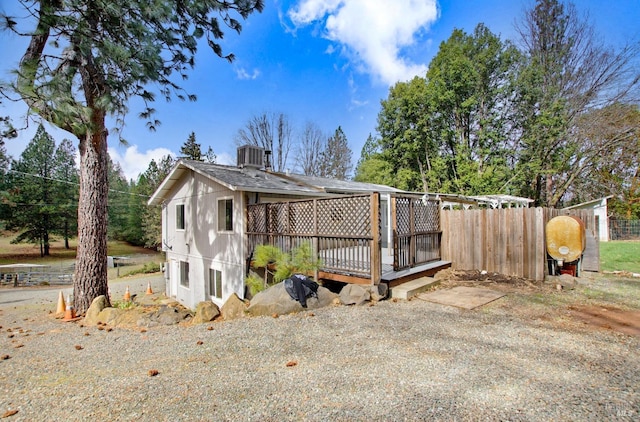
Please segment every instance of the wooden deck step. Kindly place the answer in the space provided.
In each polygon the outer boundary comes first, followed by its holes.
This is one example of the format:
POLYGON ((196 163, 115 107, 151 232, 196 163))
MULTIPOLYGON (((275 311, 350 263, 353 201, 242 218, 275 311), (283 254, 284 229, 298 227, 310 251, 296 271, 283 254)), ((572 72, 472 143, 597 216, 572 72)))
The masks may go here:
POLYGON ((391 298, 395 298, 407 300, 418 294, 438 285, 440 282, 440 280, 436 280, 431 277, 421 277, 416 279, 396 286, 391 288, 391 298))

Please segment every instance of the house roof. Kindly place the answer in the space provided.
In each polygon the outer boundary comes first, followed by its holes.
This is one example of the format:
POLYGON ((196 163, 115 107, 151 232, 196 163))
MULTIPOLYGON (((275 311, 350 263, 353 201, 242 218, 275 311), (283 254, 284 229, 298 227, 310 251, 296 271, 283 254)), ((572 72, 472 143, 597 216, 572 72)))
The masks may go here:
POLYGON ((448 194, 436 193, 430 195, 440 199, 443 201, 443 208, 452 205, 464 204, 474 206, 478 206, 483 205, 492 208, 500 208, 503 206, 529 207, 534 200, 528 198, 512 196, 513 195, 488 195, 468 196, 456 194, 448 194))
POLYGON ((202 175, 224 186, 233 191, 240 191, 307 196, 321 196, 339 193, 392 192, 402 192, 401 190, 381 185, 349 181, 345 181, 291 174, 276 173, 248 167, 241 168, 233 166, 228 166, 191 160, 182 159, 178 162, 156 190, 148 201, 149 205, 157 205, 163 202, 175 185, 187 172, 192 171, 202 175))
POLYGON ((591 208, 597 206, 601 204, 606 205, 606 201, 609 199, 613 198, 613 194, 608 196, 589 201, 578 204, 563 208, 564 209, 570 209, 591 208))
POLYGON ((293 174, 288 176, 307 184, 321 188, 328 193, 363 193, 370 192, 399 193, 404 193, 405 191, 384 185, 351 181, 340 180, 320 177, 293 174))

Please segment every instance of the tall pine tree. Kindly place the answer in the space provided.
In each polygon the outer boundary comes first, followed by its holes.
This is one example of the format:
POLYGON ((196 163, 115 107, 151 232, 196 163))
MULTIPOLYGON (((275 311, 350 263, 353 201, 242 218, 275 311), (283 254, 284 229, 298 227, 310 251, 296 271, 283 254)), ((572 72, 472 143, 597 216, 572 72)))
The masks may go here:
POLYGON ((339 126, 331 137, 329 137, 323 152, 321 153, 320 172, 320 176, 341 180, 348 180, 352 169, 352 152, 348 144, 346 136, 340 126, 339 126))
POLYGON ((41 256, 50 256, 50 237, 55 228, 57 213, 57 199, 56 184, 54 180, 54 166, 55 143, 53 139, 40 124, 33 139, 29 143, 18 160, 13 162, 11 177, 10 201, 12 205, 10 218, 7 225, 9 229, 20 230, 20 234, 12 242, 29 242, 39 245, 41 256))
POLYGON ((193 160, 199 161, 203 161, 201 146, 196 140, 195 132, 191 132, 188 138, 182 146, 181 145, 180 154, 184 157, 193 160))

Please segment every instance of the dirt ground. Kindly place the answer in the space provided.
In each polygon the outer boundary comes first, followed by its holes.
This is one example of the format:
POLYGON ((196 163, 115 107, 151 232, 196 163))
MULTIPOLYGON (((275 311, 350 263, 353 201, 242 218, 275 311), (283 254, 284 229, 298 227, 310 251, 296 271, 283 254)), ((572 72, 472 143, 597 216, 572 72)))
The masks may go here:
POLYGON ((448 271, 438 288, 451 288, 457 286, 466 286, 483 287, 507 293, 506 297, 489 305, 485 310, 507 312, 526 318, 540 319, 569 330, 608 330, 640 337, 640 279, 633 278, 628 274, 611 274, 583 273, 582 277, 574 279, 577 284, 574 289, 559 289, 557 281, 535 281, 493 273, 481 273, 477 271, 448 271))

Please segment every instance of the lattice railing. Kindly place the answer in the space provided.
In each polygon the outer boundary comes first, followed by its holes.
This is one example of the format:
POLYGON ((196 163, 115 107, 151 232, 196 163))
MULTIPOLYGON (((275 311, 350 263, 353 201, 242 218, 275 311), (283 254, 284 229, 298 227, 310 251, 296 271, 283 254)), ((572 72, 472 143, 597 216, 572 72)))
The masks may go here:
MULTIPOLYGON (((373 224, 377 225, 376 233, 380 233, 380 216, 379 209, 372 225, 372 195, 361 195, 337 198, 327 198, 288 202, 255 204, 247 206, 247 233, 249 250, 253 251, 260 244, 276 245, 287 252, 304 242, 310 242, 313 249, 323 263, 322 271, 371 279, 373 267, 380 269, 374 274, 380 274, 381 263, 378 257, 372 264, 372 256, 380 257, 379 236, 374 240, 373 224)), ((376 194, 376 200, 379 208, 379 198, 376 194)))
POLYGON ((394 196, 392 201, 395 211, 395 221, 393 221, 394 272, 400 270, 440 259, 440 241, 441 237, 440 220, 440 211, 439 202, 435 200, 427 200, 417 196, 394 196))

